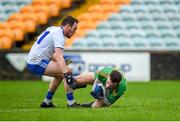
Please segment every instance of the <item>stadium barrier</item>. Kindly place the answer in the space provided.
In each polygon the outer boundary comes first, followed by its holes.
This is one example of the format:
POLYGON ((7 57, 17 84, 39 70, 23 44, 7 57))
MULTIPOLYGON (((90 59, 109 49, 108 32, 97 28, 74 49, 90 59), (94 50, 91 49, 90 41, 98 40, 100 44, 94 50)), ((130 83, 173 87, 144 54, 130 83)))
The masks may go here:
MULTIPOLYGON (((180 66, 179 60, 180 61, 179 55, 180 57, 180 52, 151 52, 135 51, 137 52, 121 51, 112 51, 114 50, 108 51, 96 51, 98 50, 76 51, 70 50, 65 52, 64 58, 71 58, 74 62, 69 66, 73 68, 73 74, 76 75, 80 74, 82 72, 86 72, 88 71, 93 72, 102 67, 107 66, 111 66, 119 68, 124 72, 126 77, 127 77, 128 81, 140 81, 138 82, 145 81, 156 80, 160 79, 167 80, 165 79, 171 80, 180 79, 180 66)), ((39 80, 43 77, 35 75, 29 72, 26 67, 26 60, 28 52, 17 52, 19 51, 11 52, 2 52, 1 50, 0 55, 0 80, 39 80)))

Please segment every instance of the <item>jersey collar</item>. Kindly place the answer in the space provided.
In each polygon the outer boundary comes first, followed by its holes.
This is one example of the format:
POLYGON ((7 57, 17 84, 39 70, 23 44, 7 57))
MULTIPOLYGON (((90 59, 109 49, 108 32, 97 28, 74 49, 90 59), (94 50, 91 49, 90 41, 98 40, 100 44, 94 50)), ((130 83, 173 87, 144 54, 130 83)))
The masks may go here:
POLYGON ((64 30, 62 26, 59 27, 62 29, 64 35, 64 30))

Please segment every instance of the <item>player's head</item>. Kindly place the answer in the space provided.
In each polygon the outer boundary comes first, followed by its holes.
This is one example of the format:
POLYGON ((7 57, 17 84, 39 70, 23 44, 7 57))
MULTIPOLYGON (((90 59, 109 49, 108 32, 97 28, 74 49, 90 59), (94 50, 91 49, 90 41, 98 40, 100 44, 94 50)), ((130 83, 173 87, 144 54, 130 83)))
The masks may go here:
POLYGON ((106 88, 113 89, 117 87, 122 79, 122 76, 120 72, 116 70, 113 70, 109 75, 109 76, 106 82, 106 88))
POLYGON ((77 27, 78 21, 77 19, 71 16, 68 16, 64 18, 61 24, 61 26, 62 26, 64 30, 64 34, 67 38, 71 38, 76 31, 77 27))

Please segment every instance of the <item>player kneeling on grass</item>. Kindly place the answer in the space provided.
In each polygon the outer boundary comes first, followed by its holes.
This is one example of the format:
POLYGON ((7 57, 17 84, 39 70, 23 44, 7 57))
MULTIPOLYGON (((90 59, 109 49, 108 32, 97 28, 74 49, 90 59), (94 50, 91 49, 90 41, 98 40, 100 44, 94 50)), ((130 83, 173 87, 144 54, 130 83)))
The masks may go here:
POLYGON ((127 87, 126 80, 122 74, 118 69, 112 68, 104 68, 94 73, 84 73, 74 78, 74 82, 68 83, 71 88, 75 89, 81 86, 85 86, 83 85, 89 84, 93 85, 93 86, 91 94, 96 100, 90 103, 85 103, 80 105, 83 107, 90 107, 97 108, 105 106, 108 106, 112 104, 122 96, 126 90, 126 85, 127 87))

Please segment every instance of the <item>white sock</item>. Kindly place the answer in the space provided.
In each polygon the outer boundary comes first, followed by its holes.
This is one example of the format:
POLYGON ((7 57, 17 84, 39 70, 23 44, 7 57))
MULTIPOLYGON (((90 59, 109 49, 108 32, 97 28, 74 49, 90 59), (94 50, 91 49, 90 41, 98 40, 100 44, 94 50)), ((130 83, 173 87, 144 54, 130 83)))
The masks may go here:
POLYGON ((44 101, 47 105, 48 104, 52 102, 52 100, 50 100, 46 98, 45 97, 44 101))
POLYGON ((70 105, 71 105, 75 103, 75 102, 74 98, 73 100, 67 100, 69 106, 70 105))

